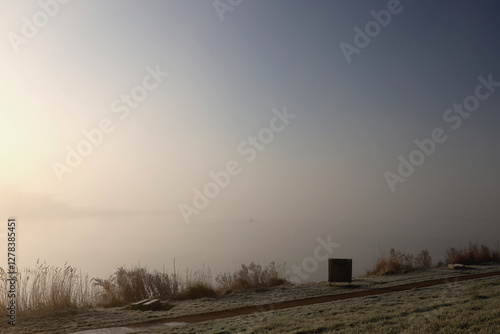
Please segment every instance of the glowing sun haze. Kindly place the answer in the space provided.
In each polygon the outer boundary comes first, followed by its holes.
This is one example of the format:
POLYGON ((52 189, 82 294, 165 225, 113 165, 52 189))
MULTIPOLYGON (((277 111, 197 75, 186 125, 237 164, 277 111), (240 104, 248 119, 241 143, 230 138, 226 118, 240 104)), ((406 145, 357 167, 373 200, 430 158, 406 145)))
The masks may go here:
MULTIPOLYGON (((67 262, 93 275, 109 276, 120 265, 147 264, 154 268, 170 267, 174 257, 181 268, 199 269, 205 262, 216 270, 229 270, 249 261, 301 264, 304 258, 312 256, 320 238, 340 244, 330 256, 354 258, 355 274, 363 272, 378 252, 394 247, 413 252, 428 248, 436 262, 447 248, 478 240, 492 246, 499 240, 499 213, 500 75, 499 6, 496 2, 410 1, 388 1, 244 1, 228 10, 214 7, 214 1, 44 1, 2 2, 0 28, 4 37, 0 43, 0 151, 1 245, 5 243, 7 216, 19 218, 19 265, 30 267, 40 258, 55 266, 67 262), (411 154, 420 147, 414 142, 431 139, 435 128, 441 129, 447 140, 435 142, 431 154, 411 154), (390 21, 376 29, 376 17, 393 7, 390 21), (57 3, 44 25, 41 4, 57 3), (460 115, 461 126, 454 129, 449 117, 460 115), (453 109, 459 104, 475 110, 461 114, 453 109), (478 106, 470 105, 480 83, 478 106), (348 55, 340 45, 357 49, 348 55), (386 172, 398 181, 390 185, 386 172)), ((307 279, 324 280, 326 262, 307 279)))

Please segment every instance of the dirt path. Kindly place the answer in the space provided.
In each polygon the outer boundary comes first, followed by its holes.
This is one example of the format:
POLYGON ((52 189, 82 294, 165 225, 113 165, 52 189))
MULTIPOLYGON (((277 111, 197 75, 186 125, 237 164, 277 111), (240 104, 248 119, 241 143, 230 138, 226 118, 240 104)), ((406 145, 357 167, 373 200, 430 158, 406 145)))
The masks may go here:
POLYGON ((204 313, 165 319, 125 326, 128 328, 137 328, 146 329, 150 327, 174 322, 179 323, 193 323, 212 320, 221 319, 251 314, 289 308, 348 299, 404 291, 419 288, 424 288, 437 285, 464 281, 495 276, 500 276, 500 272, 491 272, 486 273, 467 275, 431 280, 388 287, 340 294, 308 298, 304 299, 267 304, 256 306, 245 307, 227 310, 204 313))

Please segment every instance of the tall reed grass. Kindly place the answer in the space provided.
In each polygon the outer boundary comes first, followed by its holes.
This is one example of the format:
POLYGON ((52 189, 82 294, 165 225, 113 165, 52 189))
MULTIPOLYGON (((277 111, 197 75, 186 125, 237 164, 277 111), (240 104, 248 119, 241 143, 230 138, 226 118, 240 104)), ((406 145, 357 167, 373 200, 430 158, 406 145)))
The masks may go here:
POLYGON ((430 254, 427 250, 422 250, 416 257, 411 254, 408 254, 403 251, 391 248, 387 257, 384 253, 378 260, 373 269, 367 270, 365 274, 366 276, 381 275, 386 275, 403 273, 420 269, 427 269, 431 267, 432 261, 430 254))
MULTIPOLYGON (((38 261, 34 268, 21 269, 17 275, 16 290, 16 311, 19 315, 73 308, 111 307, 124 305, 147 298, 172 299, 192 299, 204 297, 215 297, 228 290, 241 290, 259 287, 268 287, 287 283, 285 266, 276 266, 274 262, 263 268, 253 262, 249 265, 244 265, 238 270, 233 273, 219 273, 214 280, 211 268, 203 266, 202 270, 194 271, 186 270, 185 276, 181 276, 175 268, 173 273, 150 271, 148 267, 135 266, 129 269, 122 267, 118 268, 108 279, 90 278, 66 263, 62 268, 48 265, 44 262, 38 261)), ((8 294, 9 289, 8 274, 4 269, 0 267, 0 305, 7 305, 10 301, 8 294)), ((4 306, 0 311, 1 316, 7 315, 7 310, 4 306)))
POLYGON ((479 245, 476 241, 476 243, 469 242, 469 246, 461 249, 449 248, 446 252, 446 262, 449 264, 456 264, 471 265, 489 262, 500 262, 500 253, 498 245, 494 250, 483 244, 479 245))
MULTIPOLYGON (((99 289, 95 287, 91 284, 91 279, 86 275, 81 274, 77 269, 66 264, 61 268, 50 266, 43 262, 37 261, 35 268, 27 268, 20 270, 17 275, 16 290, 16 313, 22 314, 74 307, 90 307, 95 306, 98 299, 99 289)), ((8 305, 9 301, 8 294, 10 286, 9 282, 7 281, 8 275, 3 268, 0 268, 0 305, 8 305)), ((3 306, 0 310, 0 315, 7 315, 7 310, 3 306)))
POLYGON ((229 290, 243 290, 261 287, 270 287, 288 283, 285 265, 277 265, 273 262, 264 268, 253 262, 248 265, 244 265, 238 270, 233 273, 219 273, 214 280, 211 268, 204 266, 202 270, 194 271, 187 270, 184 278, 175 271, 171 274, 156 271, 150 272, 144 267, 134 267, 130 269, 120 268, 107 279, 95 278, 93 284, 101 288, 101 294, 100 305, 109 306, 117 306, 147 298, 172 299, 192 299, 206 297, 214 297, 229 290))
POLYGON ((165 299, 180 292, 181 286, 175 274, 161 273, 157 271, 149 272, 147 267, 136 266, 131 269, 127 269, 123 267, 118 268, 114 274, 108 279, 93 278, 93 285, 101 289, 99 304, 103 306, 116 306, 148 298, 154 298, 165 299))
MULTIPOLYGON (((371 269, 366 271, 365 276, 380 275, 385 275, 402 273, 414 270, 431 268, 432 264, 431 256, 427 250, 422 250, 415 258, 412 254, 408 254, 403 251, 391 249, 388 256, 384 254, 378 259, 376 265, 371 269)), ((451 247, 446 250, 445 260, 447 264, 458 264, 469 265, 480 264, 490 262, 500 262, 500 247, 497 243, 496 249, 490 249, 487 245, 469 242, 469 246, 459 249, 451 247)), ((436 264, 439 267, 446 264, 440 261, 436 264)))
POLYGON ((270 287, 284 284, 288 282, 285 265, 277 265, 273 262, 264 268, 260 265, 253 262, 248 265, 242 265, 241 269, 231 274, 229 273, 224 273, 220 274, 215 278, 219 289, 223 291, 232 290, 242 290, 263 287, 270 287))

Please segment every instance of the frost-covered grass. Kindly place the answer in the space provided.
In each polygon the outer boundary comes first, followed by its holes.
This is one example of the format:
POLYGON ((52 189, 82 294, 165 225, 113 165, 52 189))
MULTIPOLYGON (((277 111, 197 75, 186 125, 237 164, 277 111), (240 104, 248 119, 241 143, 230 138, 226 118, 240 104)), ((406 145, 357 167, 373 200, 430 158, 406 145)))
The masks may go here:
MULTIPOLYGON (((500 315, 500 286, 498 277, 449 284, 403 292, 367 297, 254 314, 209 322, 156 329, 149 329, 143 333, 284 333, 325 333, 337 331, 347 333, 383 332, 390 333, 426 333, 431 332, 456 333, 459 326, 470 326, 471 332, 494 333, 500 330, 488 330, 500 315), (481 327, 482 331, 473 330, 481 327)), ((462 275, 495 271, 500 271, 500 264, 484 266, 474 266, 464 271, 436 268, 423 271, 416 271, 401 275, 378 276, 355 278, 350 289, 344 284, 336 284, 331 287, 325 282, 310 283, 299 285, 291 285, 234 292, 214 298, 205 298, 194 300, 168 300, 173 307, 167 311, 148 312, 133 311, 120 308, 71 309, 19 318, 16 328, 8 328, 6 321, 0 322, 0 333, 70 333, 87 329, 119 326, 180 316, 290 300, 357 291, 462 275)))
POLYGON ((500 282, 498 277, 488 278, 407 291, 299 307, 195 324, 191 324, 170 328, 161 328, 139 332, 144 334, 177 333, 269 333, 273 334, 286 333, 482 333, 500 333, 500 282))

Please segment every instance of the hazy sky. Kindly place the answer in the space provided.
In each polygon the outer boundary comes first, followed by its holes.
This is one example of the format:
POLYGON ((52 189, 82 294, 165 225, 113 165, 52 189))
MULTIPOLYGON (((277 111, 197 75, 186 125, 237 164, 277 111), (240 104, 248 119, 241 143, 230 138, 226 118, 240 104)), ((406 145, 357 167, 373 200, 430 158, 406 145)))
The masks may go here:
MULTIPOLYGON (((330 257, 352 257, 357 272, 364 270, 378 251, 394 247, 415 251, 428 247, 435 259, 442 258, 444 249, 477 240, 492 245, 499 240, 500 140, 500 48, 498 16, 500 5, 492 1, 235 1, 110 1, 43 1, 1 2, 0 79, 0 179, 1 217, 16 216, 20 222, 19 248, 21 265, 32 266, 38 257, 54 264, 67 261, 91 273, 106 275, 122 264, 170 265, 174 258, 193 269, 203 263, 225 270, 250 261, 300 263, 313 256, 320 237, 341 244, 330 257), (219 173, 219 187, 210 174, 229 169, 233 174, 219 173)), ((325 263, 311 276, 322 279, 325 263)), ((1 241, 5 242, 5 228, 0 228, 1 241)))

